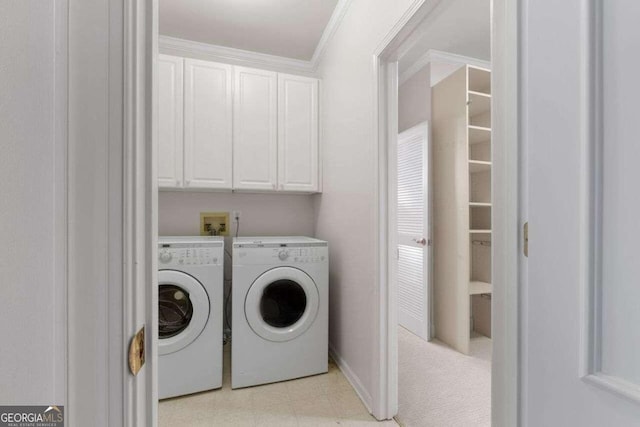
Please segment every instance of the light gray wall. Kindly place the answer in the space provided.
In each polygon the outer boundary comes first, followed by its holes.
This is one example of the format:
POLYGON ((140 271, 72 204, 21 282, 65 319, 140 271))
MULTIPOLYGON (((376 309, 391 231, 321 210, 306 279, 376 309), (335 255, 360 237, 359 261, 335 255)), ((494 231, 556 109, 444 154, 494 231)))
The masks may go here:
POLYGON ((343 363, 347 365, 366 404, 370 407, 377 383, 377 373, 374 369, 377 333, 376 249, 378 232, 375 219, 377 174, 375 134, 373 89, 375 85, 372 64, 372 54, 382 40, 413 2, 409 0, 353 0, 341 24, 328 45, 319 67, 319 73, 322 80, 323 194, 316 196, 317 221, 316 230, 317 237, 327 240, 330 245, 330 345, 343 363))
MULTIPOLYGON (((314 227, 313 196, 305 195, 258 194, 238 193, 192 192, 171 192, 161 191, 159 195, 159 218, 158 223, 160 236, 174 235, 199 235, 200 212, 210 212, 240 210, 241 216, 239 235, 244 236, 275 235, 299 235, 314 236, 314 227)), ((235 234, 235 225, 229 230, 235 234)))
POLYGON ((431 74, 430 70, 431 66, 428 64, 411 77, 405 82, 399 86, 398 111, 398 131, 402 132, 425 121, 430 121, 431 115, 431 74))
POLYGON ((56 145, 56 94, 54 90, 57 72, 55 50, 56 32, 55 21, 57 1, 0 1, 0 146, 3 152, 0 156, 0 254, 1 285, 3 302, 0 312, 0 403, 5 404, 64 404, 65 377, 64 299, 57 290, 64 280, 64 244, 58 239, 64 213, 64 182, 59 176, 60 145, 56 145))

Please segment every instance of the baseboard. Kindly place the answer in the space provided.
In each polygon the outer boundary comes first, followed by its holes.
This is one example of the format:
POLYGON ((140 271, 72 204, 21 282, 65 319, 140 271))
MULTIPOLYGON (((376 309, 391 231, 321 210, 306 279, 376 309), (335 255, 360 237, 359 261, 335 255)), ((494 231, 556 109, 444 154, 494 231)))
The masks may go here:
POLYGON ((372 397, 362 384, 359 378, 330 343, 329 348, 329 354, 356 392, 358 396, 364 404, 369 413, 372 413, 372 397))

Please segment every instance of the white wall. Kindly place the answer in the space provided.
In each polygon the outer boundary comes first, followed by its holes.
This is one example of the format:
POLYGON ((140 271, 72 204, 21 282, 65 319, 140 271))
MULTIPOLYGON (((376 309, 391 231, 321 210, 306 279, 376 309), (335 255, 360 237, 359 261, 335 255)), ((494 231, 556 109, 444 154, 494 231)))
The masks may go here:
POLYGON ((398 131, 402 132, 425 121, 430 121, 431 117, 431 65, 428 64, 399 86, 398 103, 398 131))
POLYGON ((58 1, 0 1, 0 106, 0 243, 0 265, 3 304, 0 313, 0 403, 5 404, 64 404, 65 376, 64 301, 56 291, 64 279, 60 274, 64 269, 64 245, 57 239, 64 210, 56 209, 64 199, 64 181, 58 174, 56 162, 60 159, 60 145, 56 146, 56 117, 54 113, 57 100, 54 88, 56 80, 56 58, 54 51, 56 38, 55 13, 58 1))
MULTIPOLYGON (((159 195, 159 218, 158 223, 160 236, 171 235, 199 235, 200 217, 200 212, 210 212, 240 210, 241 216, 239 235, 244 236, 273 235, 299 235, 314 236, 314 209, 312 196, 306 195, 257 194, 239 193, 189 192, 173 192, 161 191, 159 195)), ((235 225, 229 230, 235 234, 235 225)))
POLYGON ((333 350, 348 366, 361 396, 369 408, 376 380, 373 366, 377 331, 377 313, 375 265, 378 261, 375 250, 378 232, 375 222, 376 200, 376 140, 374 132, 374 86, 373 53, 382 40, 412 3, 412 0, 353 0, 342 22, 329 44, 319 67, 319 73, 322 80, 323 194, 316 196, 317 221, 316 228, 317 237, 328 240, 330 245, 330 344, 333 350))

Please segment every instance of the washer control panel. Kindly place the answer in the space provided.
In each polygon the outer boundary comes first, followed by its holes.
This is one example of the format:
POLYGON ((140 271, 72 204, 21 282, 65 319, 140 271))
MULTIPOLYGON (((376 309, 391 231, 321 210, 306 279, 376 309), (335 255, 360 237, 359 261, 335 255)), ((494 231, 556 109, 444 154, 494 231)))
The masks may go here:
POLYGON ((158 249, 158 255, 159 267, 193 265, 222 265, 224 254, 222 246, 215 246, 203 244, 188 244, 170 243, 164 244, 160 243, 158 249))

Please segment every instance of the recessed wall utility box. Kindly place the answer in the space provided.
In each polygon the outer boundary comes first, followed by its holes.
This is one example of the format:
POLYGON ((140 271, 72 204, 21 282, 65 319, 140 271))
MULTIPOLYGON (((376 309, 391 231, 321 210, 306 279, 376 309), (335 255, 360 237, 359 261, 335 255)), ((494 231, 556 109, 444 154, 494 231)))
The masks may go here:
POLYGON ((229 212, 200 212, 200 235, 205 236, 229 236, 229 212))

